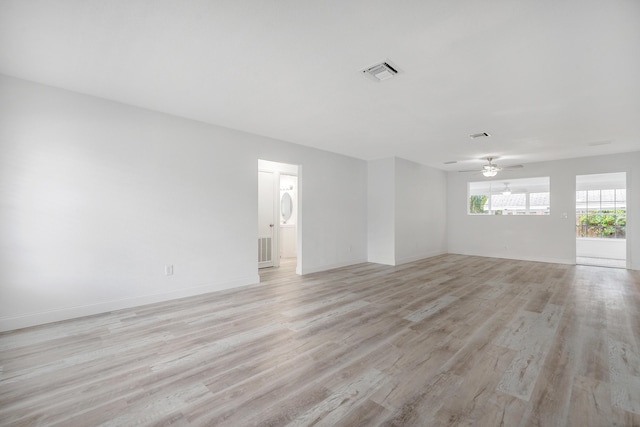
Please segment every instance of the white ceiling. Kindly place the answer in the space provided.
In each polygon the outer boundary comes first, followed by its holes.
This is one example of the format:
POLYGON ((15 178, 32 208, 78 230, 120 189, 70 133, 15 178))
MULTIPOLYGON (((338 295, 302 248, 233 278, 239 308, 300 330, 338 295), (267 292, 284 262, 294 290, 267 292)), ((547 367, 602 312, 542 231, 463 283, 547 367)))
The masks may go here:
POLYGON ((447 170, 467 169, 482 164, 481 157, 496 156, 500 165, 640 150, 640 0, 407 1, 341 0, 306 1, 302 0, 112 0, 0 0, 0 73, 189 118, 366 159, 397 156, 447 170), (388 58, 404 72, 378 84, 363 77, 359 70, 388 58), (472 140, 469 134, 487 131, 492 137, 472 140), (442 163, 454 160, 459 163, 447 166, 442 163))

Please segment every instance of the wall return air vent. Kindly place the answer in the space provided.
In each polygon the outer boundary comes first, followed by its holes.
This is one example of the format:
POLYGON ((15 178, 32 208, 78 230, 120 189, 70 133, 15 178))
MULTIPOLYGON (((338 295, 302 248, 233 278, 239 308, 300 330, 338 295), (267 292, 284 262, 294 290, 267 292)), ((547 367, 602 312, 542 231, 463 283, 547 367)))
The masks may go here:
POLYGON ((379 82, 390 79, 399 73, 399 69, 389 61, 386 61, 370 66, 361 71, 366 77, 376 82, 379 82))

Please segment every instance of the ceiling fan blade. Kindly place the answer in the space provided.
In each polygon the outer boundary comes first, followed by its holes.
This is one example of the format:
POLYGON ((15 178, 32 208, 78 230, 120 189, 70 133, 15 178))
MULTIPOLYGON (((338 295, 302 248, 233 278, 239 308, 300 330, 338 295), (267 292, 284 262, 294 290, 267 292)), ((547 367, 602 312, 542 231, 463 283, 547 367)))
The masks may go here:
POLYGON ((464 173, 471 172, 482 172, 481 170, 475 169, 472 169, 468 170, 461 170, 457 172, 466 172, 464 173))
POLYGON ((519 165, 514 165, 510 166, 502 167, 502 169, 515 169, 522 168, 525 166, 521 164, 519 165))

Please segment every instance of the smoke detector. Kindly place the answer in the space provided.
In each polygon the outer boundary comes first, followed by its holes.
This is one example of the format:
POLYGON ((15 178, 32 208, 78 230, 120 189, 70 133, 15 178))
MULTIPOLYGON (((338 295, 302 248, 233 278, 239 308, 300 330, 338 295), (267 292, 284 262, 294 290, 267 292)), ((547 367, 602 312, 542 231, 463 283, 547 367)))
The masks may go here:
POLYGON ((366 77, 376 82, 379 82, 390 79, 399 73, 399 69, 389 61, 385 61, 380 63, 370 66, 362 70, 361 71, 366 77))

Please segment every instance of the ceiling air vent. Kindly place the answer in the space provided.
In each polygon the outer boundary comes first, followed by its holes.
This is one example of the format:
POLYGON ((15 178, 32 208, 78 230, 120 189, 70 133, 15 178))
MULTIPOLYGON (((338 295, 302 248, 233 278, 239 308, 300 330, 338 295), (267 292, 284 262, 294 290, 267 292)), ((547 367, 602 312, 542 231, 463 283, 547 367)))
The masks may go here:
POLYGON ((480 132, 482 133, 478 133, 472 134, 471 133, 470 138, 474 139, 479 138, 492 136, 488 133, 486 132, 480 132))
POLYGON ((385 61, 368 67, 361 72, 370 79, 376 82, 380 82, 391 78, 400 72, 397 67, 393 65, 391 65, 389 61, 385 61))

